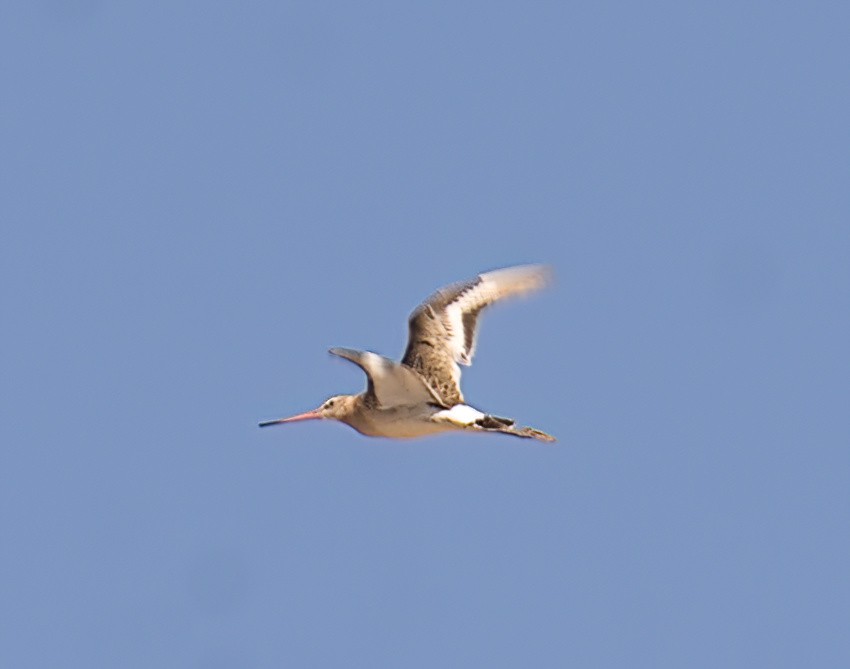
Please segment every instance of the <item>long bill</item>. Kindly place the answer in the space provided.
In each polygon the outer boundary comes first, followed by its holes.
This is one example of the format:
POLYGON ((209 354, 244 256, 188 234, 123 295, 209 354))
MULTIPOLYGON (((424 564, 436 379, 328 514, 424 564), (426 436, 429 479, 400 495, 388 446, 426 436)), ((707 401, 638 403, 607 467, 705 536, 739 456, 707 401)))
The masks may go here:
POLYGON ((313 410, 307 412, 286 418, 283 418, 260 422, 258 427, 265 427, 273 425, 314 419, 319 419, 323 417, 318 410, 313 410))

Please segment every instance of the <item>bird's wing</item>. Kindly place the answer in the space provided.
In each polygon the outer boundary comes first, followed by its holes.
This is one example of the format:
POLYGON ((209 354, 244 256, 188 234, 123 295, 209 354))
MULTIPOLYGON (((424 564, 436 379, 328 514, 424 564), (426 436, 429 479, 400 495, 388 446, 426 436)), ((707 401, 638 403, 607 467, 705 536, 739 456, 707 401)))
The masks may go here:
POLYGON ((432 403, 441 404, 440 399, 417 372, 410 368, 374 353, 342 348, 333 348, 328 352, 357 364, 366 373, 368 381, 366 396, 366 401, 374 406, 382 408, 432 403))
POLYGON ((419 373, 447 406, 463 402, 460 386, 460 364, 470 366, 475 351, 478 314, 488 306, 500 300, 533 292, 545 286, 551 275, 549 267, 537 265, 511 267, 481 274, 477 278, 443 288, 430 297, 411 314, 409 321, 409 339, 402 363, 419 373))

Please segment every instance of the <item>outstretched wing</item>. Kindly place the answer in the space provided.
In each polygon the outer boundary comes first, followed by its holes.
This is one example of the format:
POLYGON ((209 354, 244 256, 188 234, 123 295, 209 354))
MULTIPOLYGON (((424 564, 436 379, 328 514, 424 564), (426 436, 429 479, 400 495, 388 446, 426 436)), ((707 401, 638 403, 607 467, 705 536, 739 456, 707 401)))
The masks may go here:
POLYGON ((460 364, 470 365, 475 351, 478 316, 484 308, 500 300, 533 292, 545 286, 551 274, 549 267, 536 265, 510 267, 482 274, 475 279, 445 287, 430 297, 411 314, 409 322, 409 339, 402 363, 418 372, 448 406, 463 402, 460 386, 460 364))
POLYGON ((328 352, 357 364, 367 375, 368 383, 365 400, 373 406, 384 408, 431 403, 440 404, 440 400, 420 375, 412 369, 375 353, 358 351, 344 348, 333 348, 328 352))

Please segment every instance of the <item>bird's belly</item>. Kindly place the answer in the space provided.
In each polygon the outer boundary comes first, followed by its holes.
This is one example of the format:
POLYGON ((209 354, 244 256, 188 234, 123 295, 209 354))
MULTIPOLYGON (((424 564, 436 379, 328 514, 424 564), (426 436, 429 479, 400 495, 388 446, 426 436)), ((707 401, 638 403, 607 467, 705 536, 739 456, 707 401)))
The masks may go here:
POLYGON ((402 439, 420 437, 439 433, 452 429, 450 425, 431 422, 427 416, 404 416, 390 415, 382 416, 379 414, 371 416, 367 424, 352 426, 365 435, 402 439))
POLYGON ((356 430, 368 436, 376 436, 401 439, 421 437, 464 428, 476 418, 483 416, 481 412, 463 405, 458 405, 450 410, 444 410, 432 407, 399 407, 391 409, 374 411, 364 420, 351 424, 356 430), (466 411, 459 411, 462 407, 466 411))

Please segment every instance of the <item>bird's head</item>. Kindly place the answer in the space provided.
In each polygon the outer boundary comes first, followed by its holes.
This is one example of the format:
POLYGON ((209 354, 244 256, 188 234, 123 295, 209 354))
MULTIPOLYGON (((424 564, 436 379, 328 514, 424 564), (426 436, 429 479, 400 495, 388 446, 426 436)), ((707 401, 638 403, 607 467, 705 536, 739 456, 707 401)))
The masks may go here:
POLYGON ((340 420, 347 416, 354 408, 355 396, 349 395, 337 395, 329 398, 319 407, 314 411, 320 414, 319 418, 340 420))
POLYGON ((318 419, 344 420, 355 409, 354 404, 357 397, 350 395, 338 395, 330 398, 317 408, 313 410, 286 418, 282 418, 259 423, 261 427, 277 424, 318 419))

